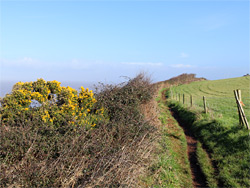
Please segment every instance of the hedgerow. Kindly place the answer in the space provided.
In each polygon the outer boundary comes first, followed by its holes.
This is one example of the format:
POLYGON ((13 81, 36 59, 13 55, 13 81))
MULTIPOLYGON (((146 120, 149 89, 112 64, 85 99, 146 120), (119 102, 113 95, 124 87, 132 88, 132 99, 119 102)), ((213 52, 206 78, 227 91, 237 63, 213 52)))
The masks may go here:
POLYGON ((136 77, 121 85, 103 85, 98 86, 99 90, 95 94, 90 90, 82 88, 79 92, 69 87, 61 87, 59 82, 55 81, 45 81, 41 78, 35 82, 19 83, 15 84, 11 93, 3 98, 1 102, 0 151, 0 187, 103 187, 117 187, 122 186, 133 187, 137 187, 138 183, 138 177, 142 172, 149 159, 148 158, 151 149, 152 135, 155 130, 145 119, 139 109, 140 105, 151 99, 153 93, 150 82, 142 73, 136 77))

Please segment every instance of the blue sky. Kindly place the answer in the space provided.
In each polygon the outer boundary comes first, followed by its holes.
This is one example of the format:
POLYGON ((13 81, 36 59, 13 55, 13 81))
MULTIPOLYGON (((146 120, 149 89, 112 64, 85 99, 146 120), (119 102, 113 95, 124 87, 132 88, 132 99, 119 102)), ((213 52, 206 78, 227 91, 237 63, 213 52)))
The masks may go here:
POLYGON ((31 81, 41 77, 48 80, 95 82, 121 82, 120 76, 127 76, 132 77, 141 71, 147 71, 154 81, 165 80, 183 73, 194 73, 201 77, 205 77, 213 80, 241 76, 249 72, 250 53, 249 24, 249 1, 141 1, 86 1, 82 0, 72 1, 67 0, 41 1, 15 1, 1 0, 0 5, 1 12, 0 45, 1 80, 31 81))

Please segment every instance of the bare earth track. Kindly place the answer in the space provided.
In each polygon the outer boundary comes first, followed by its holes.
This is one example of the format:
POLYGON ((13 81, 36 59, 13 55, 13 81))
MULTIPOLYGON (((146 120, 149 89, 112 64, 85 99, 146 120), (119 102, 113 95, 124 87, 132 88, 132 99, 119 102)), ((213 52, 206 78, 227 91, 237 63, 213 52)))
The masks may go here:
POLYGON ((190 163, 190 166, 192 174, 193 185, 195 188, 198 187, 208 187, 206 183, 206 180, 204 175, 201 170, 200 166, 199 166, 196 153, 197 147, 197 141, 192 133, 187 126, 179 120, 178 116, 172 111, 171 111, 173 116, 182 128, 185 134, 187 142, 188 150, 187 152, 190 163))
MULTIPOLYGON (((181 121, 177 114, 176 114, 170 109, 171 112, 173 117, 175 118, 179 125, 183 130, 186 137, 187 143, 187 152, 191 170, 193 183, 193 187, 196 188, 201 187, 199 188, 208 187, 206 183, 206 179, 204 175, 201 170, 200 166, 199 166, 197 157, 196 153, 197 147, 197 141, 196 139, 188 127, 182 122, 181 121)), ((164 93, 162 93, 162 100, 166 100, 164 93)))

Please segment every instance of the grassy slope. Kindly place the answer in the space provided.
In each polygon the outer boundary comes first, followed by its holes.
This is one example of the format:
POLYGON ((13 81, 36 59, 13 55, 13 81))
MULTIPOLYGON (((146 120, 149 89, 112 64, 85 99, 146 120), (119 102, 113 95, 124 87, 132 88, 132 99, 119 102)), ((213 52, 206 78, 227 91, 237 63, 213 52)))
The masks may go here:
POLYGON ((142 179, 142 187, 192 187, 192 182, 190 166, 186 153, 187 153, 187 145, 184 133, 183 131, 176 121, 172 116, 168 108, 165 103, 167 102, 161 98, 161 91, 160 91, 157 99, 158 107, 160 111, 159 118, 162 124, 159 135, 160 137, 157 149, 155 155, 155 160, 153 164, 149 168, 148 175, 142 179))
POLYGON ((189 98, 192 94, 195 107, 198 110, 203 110, 202 101, 202 97, 206 95, 207 103, 208 107, 211 115, 215 117, 223 117, 223 119, 227 121, 230 125, 234 125, 238 123, 238 114, 235 100, 233 90, 237 89, 241 89, 242 93, 242 100, 245 105, 244 109, 248 120, 250 120, 250 77, 241 77, 228 79, 208 81, 194 82, 189 84, 177 86, 172 88, 173 95, 176 100, 176 94, 178 93, 182 94, 185 93, 186 97, 186 102, 188 106, 190 102, 189 98))
POLYGON ((171 88, 173 93, 180 93, 191 94, 194 96, 195 102, 199 105, 198 97, 205 95, 207 96, 210 107, 210 113, 207 115, 201 113, 201 109, 198 107, 190 108, 172 100, 169 106, 178 113, 182 120, 189 124, 199 139, 207 148, 211 153, 212 158, 217 164, 219 171, 216 180, 225 187, 249 187, 250 185, 249 178, 250 180, 250 170, 249 166, 250 162, 249 154, 250 148, 248 131, 244 128, 238 126, 238 122, 237 109, 232 107, 236 105, 233 96, 233 89, 242 89, 242 94, 243 102, 246 106, 245 109, 248 119, 250 119, 249 114, 249 92, 249 85, 250 77, 240 77, 242 78, 237 78, 221 80, 196 82, 171 88), (232 109, 236 113, 232 116, 232 109), (217 108, 211 108, 212 104, 216 107, 217 108))

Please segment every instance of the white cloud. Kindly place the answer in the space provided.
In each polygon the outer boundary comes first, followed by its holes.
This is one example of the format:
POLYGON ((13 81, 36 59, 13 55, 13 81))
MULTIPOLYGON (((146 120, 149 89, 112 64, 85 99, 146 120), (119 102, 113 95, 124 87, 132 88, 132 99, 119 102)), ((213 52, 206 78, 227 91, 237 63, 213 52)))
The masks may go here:
POLYGON ((194 66, 187 64, 173 64, 175 65, 171 65, 170 67, 175 68, 190 68, 194 66))
POLYGON ((30 57, 23 57, 25 58, 13 59, 0 59, 0 62, 3 67, 40 67, 42 65, 39 61, 34 59, 30 57))
POLYGON ((158 62, 160 63, 158 63, 146 62, 123 62, 122 64, 128 65, 132 65, 147 66, 163 66, 163 63, 158 62))
POLYGON ((181 58, 188 58, 189 56, 189 54, 182 52, 180 55, 181 58))
POLYGON ((72 59, 69 65, 66 64, 65 66, 66 68, 69 67, 67 68, 78 69, 85 69, 90 68, 88 67, 92 64, 90 63, 89 63, 76 59, 72 59))
POLYGON ((67 69, 65 70, 71 69, 76 70, 87 69, 92 66, 98 64, 98 62, 81 60, 77 59, 68 60, 59 62, 47 61, 43 61, 39 60, 29 57, 22 57, 24 58, 12 59, 0 59, 0 64, 1 64, 3 68, 19 68, 38 69, 48 69, 46 70, 53 69, 67 69))
POLYGON ((36 61, 32 58, 28 57, 25 57, 19 61, 21 62, 31 64, 35 62, 36 61))

